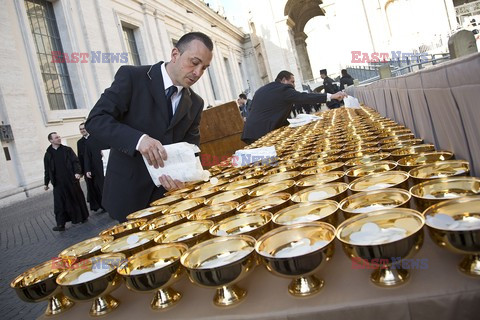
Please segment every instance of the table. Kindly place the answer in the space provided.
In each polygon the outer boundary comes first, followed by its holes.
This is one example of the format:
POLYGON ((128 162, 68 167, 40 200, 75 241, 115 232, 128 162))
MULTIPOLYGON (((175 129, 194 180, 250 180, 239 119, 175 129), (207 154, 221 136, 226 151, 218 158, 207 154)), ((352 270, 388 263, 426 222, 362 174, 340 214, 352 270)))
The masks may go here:
MULTIPOLYGON (((436 319, 477 319, 480 312, 480 278, 469 277, 459 272, 456 266, 462 257, 436 246, 432 241, 425 229, 425 241, 423 247, 414 258, 428 259, 428 269, 411 270, 411 278, 405 285, 394 288, 381 288, 370 283, 369 277, 371 270, 353 269, 352 264, 343 251, 340 242, 336 240, 336 251, 333 258, 319 273, 325 281, 325 287, 317 294, 308 298, 294 298, 286 291, 289 280, 275 276, 267 271, 263 266, 258 267, 239 284, 248 291, 247 298, 235 307, 219 308, 213 305, 214 289, 202 288, 193 284, 185 277, 175 284, 174 288, 183 293, 183 299, 170 309, 162 311, 154 311, 149 308, 153 293, 145 294, 130 291, 123 285, 111 294, 122 302, 114 312, 102 317, 102 319, 210 319, 333 319, 337 320, 350 319, 436 319)), ((55 319, 82 319, 89 318, 88 314, 91 303, 78 303, 65 314, 56 316, 55 319)), ((43 316, 39 319, 48 319, 43 316)))

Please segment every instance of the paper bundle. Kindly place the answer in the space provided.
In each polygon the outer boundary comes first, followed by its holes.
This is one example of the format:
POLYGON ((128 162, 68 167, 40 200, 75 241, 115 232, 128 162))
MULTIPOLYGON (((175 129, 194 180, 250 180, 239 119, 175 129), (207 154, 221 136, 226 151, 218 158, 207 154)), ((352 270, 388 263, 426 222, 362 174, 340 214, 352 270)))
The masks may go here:
POLYGON ((200 152, 198 146, 184 142, 174 144, 164 145, 168 159, 164 161, 164 167, 154 168, 153 166, 149 165, 145 157, 143 157, 144 162, 153 181, 156 186, 160 186, 159 177, 163 175, 169 175, 172 179, 184 182, 204 180, 208 180, 210 173, 203 169, 199 157, 195 157, 195 153, 200 152))
POLYGON ((357 99, 352 96, 349 96, 343 99, 345 107, 350 108, 356 108, 356 109, 360 108, 360 105, 358 99, 357 99))
POLYGON ((237 150, 232 158, 232 166, 237 167, 246 166, 252 163, 260 161, 264 164, 272 163, 277 161, 277 156, 276 151, 274 146, 269 146, 265 147, 258 148, 237 150))

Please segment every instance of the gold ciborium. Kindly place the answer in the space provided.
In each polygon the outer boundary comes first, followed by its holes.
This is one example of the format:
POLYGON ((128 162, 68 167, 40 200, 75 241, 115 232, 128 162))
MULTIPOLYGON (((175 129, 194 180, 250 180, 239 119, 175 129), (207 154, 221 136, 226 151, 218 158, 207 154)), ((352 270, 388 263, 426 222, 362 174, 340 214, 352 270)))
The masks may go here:
POLYGON ((237 205, 238 207, 239 203, 235 201, 230 201, 226 202, 221 203, 203 207, 189 214, 188 217, 189 220, 209 220, 215 222, 217 222, 234 214, 235 214, 237 205))
POLYGON ((293 193, 292 192, 294 188, 295 182, 294 180, 281 180, 283 181, 272 182, 260 185, 255 188, 251 189, 247 194, 251 197, 255 197, 262 196, 279 192, 293 193))
POLYGON ((156 231, 140 231, 133 234, 119 238, 102 246, 101 252, 107 254, 120 253, 124 254, 127 258, 132 255, 136 253, 144 250, 154 245, 154 239, 159 233, 156 231))
POLYGON ((415 167, 439 161, 444 161, 453 158, 453 153, 448 151, 436 151, 434 152, 429 152, 412 155, 401 158, 397 161, 398 165, 399 165, 401 170, 408 171, 415 167))
POLYGON ((266 232, 270 230, 271 226, 270 222, 272 218, 272 213, 265 211, 259 211, 255 212, 247 212, 238 214, 220 221, 214 225, 209 230, 210 234, 214 236, 219 236, 248 235, 257 239, 266 232))
POLYGON ((58 256, 61 260, 62 259, 69 267, 80 260, 87 259, 91 257, 96 255, 101 254, 101 250, 102 246, 113 241, 115 237, 111 236, 99 236, 92 238, 88 239, 64 249, 58 256))
POLYGON ((292 201, 296 203, 305 202, 316 202, 327 199, 338 201, 343 198, 346 193, 348 189, 348 184, 341 182, 332 182, 334 183, 329 183, 307 188, 300 191, 292 195, 292 201))
POLYGON ((157 310, 164 309, 172 306, 181 299, 182 294, 171 287, 183 274, 183 269, 180 263, 180 257, 187 249, 186 245, 178 243, 174 244, 170 244, 158 245, 140 252, 132 256, 126 261, 118 267, 118 272, 123 278, 127 287, 131 290, 139 292, 156 292, 150 304, 152 309, 157 310))
POLYGON ((255 188, 258 184, 259 183, 258 179, 253 179, 255 178, 249 179, 243 179, 243 176, 241 180, 234 180, 227 184, 221 187, 222 191, 228 191, 242 189, 246 188, 248 189, 255 188))
POLYGON ((470 171, 469 165, 468 161, 462 160, 449 160, 445 161, 440 161, 416 167, 409 171, 409 174, 412 179, 414 185, 429 180, 433 179, 450 177, 455 176, 468 176, 470 171))
POLYGON ((148 231, 152 230, 160 232, 166 229, 185 222, 187 221, 187 215, 190 214, 186 211, 183 211, 164 215, 157 218, 151 220, 146 224, 140 227, 139 231, 148 231))
POLYGON ((183 195, 184 199, 186 199, 205 198, 206 199, 219 193, 220 193, 221 187, 222 186, 214 186, 210 188, 208 188, 195 190, 183 195))
POLYGON ((409 176, 407 172, 401 171, 384 171, 386 172, 376 173, 361 177, 357 179, 349 185, 349 189, 354 192, 371 191, 389 188, 394 187, 402 189, 408 189, 408 180, 409 176))
POLYGON ((345 162, 345 166, 346 168, 353 167, 361 165, 366 165, 375 162, 389 159, 391 154, 389 153, 383 152, 379 152, 381 153, 377 153, 369 154, 364 156, 351 159, 345 162))
POLYGON ((333 162, 329 163, 313 167, 310 167, 300 172, 302 176, 307 176, 309 175, 323 173, 331 171, 338 171, 343 170, 344 163, 342 162, 333 162))
POLYGON ((183 200, 183 194, 171 194, 173 195, 165 196, 150 203, 150 206, 155 206, 170 205, 180 201, 183 200))
POLYGON ((337 238, 342 242, 343 250, 352 261, 361 269, 375 269, 369 278, 374 284, 384 287, 396 286, 404 283, 408 280, 410 275, 408 270, 403 268, 402 260, 411 258, 422 246, 424 237, 422 228, 425 222, 424 218, 418 211, 404 208, 393 208, 360 214, 341 223, 337 231, 337 238))
POLYGON ((397 163, 394 161, 384 160, 382 161, 374 162, 367 164, 356 166, 349 169, 345 172, 345 174, 349 183, 353 182, 357 178, 372 174, 377 173, 393 170, 397 167, 397 163))
POLYGON ((334 242, 336 230, 332 225, 322 222, 310 222, 286 226, 279 227, 267 233, 259 238, 255 246, 256 251, 269 271, 278 276, 293 279, 288 287, 288 292, 294 296, 301 297, 309 296, 318 292, 324 286, 324 280, 317 278, 314 274, 318 272, 325 262, 332 258, 334 251, 334 242))
POLYGON ((141 226, 147 223, 147 219, 143 218, 144 219, 140 219, 132 220, 119 224, 107 229, 100 232, 98 236, 112 236, 116 239, 120 238, 127 235, 137 232, 141 226))
POLYGON ((155 237, 154 241, 159 244, 172 243, 182 243, 190 247, 194 245, 203 241, 207 240, 210 236, 208 232, 209 228, 214 224, 212 221, 206 220, 196 220, 194 221, 189 221, 172 227, 164 230, 155 237))
POLYGON ((158 206, 150 207, 140 210, 137 211, 128 215, 127 215, 126 219, 129 220, 134 220, 143 218, 148 220, 153 219, 161 215, 162 215, 162 211, 169 207, 167 206, 169 205, 160 205, 162 206, 158 206))
POLYGON ((309 175, 299 180, 295 183, 296 191, 310 187, 331 182, 336 182, 343 181, 344 175, 344 171, 331 171, 327 172, 309 175))
POLYGON ((193 211, 203 207, 205 201, 206 201, 204 197, 198 197, 200 198, 185 199, 169 206, 163 211, 164 214, 168 214, 173 213, 185 211, 193 211))
POLYGON ((419 145, 415 145, 403 147, 399 149, 397 149, 391 152, 391 155, 394 160, 398 160, 403 157, 416 154, 427 152, 435 151, 435 146, 432 144, 417 144, 419 145))
POLYGON ((339 203, 339 207, 346 219, 350 218, 361 213, 366 213, 390 208, 403 207, 407 207, 411 196, 407 190, 395 188, 386 188, 388 189, 383 189, 371 191, 365 191, 354 194, 345 198, 339 203))
POLYGON ((49 316, 60 314, 71 308, 75 304, 70 300, 61 292, 61 288, 57 285, 56 280, 61 273, 70 266, 62 259, 53 259, 42 263, 24 272, 11 281, 10 286, 16 293, 20 299, 26 302, 33 303, 49 300, 44 315, 49 316))
POLYGON ((253 198, 242 203, 237 207, 237 211, 242 212, 252 212, 268 210, 269 212, 274 213, 283 208, 287 206, 292 196, 288 193, 276 193, 274 194, 266 195, 253 198))
POLYGON ((254 268, 256 264, 256 260, 254 248, 256 240, 252 237, 244 235, 239 235, 235 236, 214 238, 199 244, 187 250, 181 257, 181 263, 185 268, 190 279, 193 283, 203 287, 211 288, 215 288, 216 292, 213 300, 214 304, 221 307, 233 305, 238 303, 247 296, 247 291, 237 286, 236 283, 248 275, 254 268))
POLYGON ((298 171, 288 171, 284 172, 281 172, 268 175, 266 173, 265 176, 259 180, 259 183, 263 184, 265 183, 269 183, 282 181, 287 180, 296 180, 300 174, 300 172, 298 171))
POLYGON ((431 239, 438 245, 454 253, 466 255, 458 266, 460 271, 471 276, 480 277, 480 196, 472 196, 444 201, 434 205, 423 212, 431 239))
POLYGON ((387 144, 381 145, 381 150, 386 152, 390 152, 394 150, 403 148, 403 147, 415 145, 423 143, 423 139, 416 139, 418 138, 414 139, 404 140, 387 144))
POLYGON ((238 189, 236 190, 224 191, 210 198, 205 200, 205 205, 209 206, 226 202, 234 201, 240 203, 248 199, 248 189, 238 189))
POLYGON ((447 178, 443 178, 430 180, 416 185, 410 188, 410 192, 416 204, 418 210, 422 211, 434 204, 446 200, 466 196, 475 195, 480 193, 480 178, 474 177, 451 177, 447 178))
POLYGON ((289 225, 307 222, 318 221, 326 222, 332 225, 337 225, 338 219, 337 210, 338 212, 338 202, 331 200, 323 200, 315 203, 304 202, 296 204, 283 209, 277 212, 274 216, 272 220, 276 225, 289 225))
POLYGON ((89 314, 94 317, 108 314, 118 307, 120 302, 109 294, 118 287, 122 281, 121 277, 117 273, 117 268, 125 259, 125 255, 120 253, 113 253, 111 254, 104 254, 81 261, 73 265, 67 270, 61 273, 56 280, 57 284, 62 288, 62 292, 70 299, 80 302, 94 300, 91 307, 89 314))

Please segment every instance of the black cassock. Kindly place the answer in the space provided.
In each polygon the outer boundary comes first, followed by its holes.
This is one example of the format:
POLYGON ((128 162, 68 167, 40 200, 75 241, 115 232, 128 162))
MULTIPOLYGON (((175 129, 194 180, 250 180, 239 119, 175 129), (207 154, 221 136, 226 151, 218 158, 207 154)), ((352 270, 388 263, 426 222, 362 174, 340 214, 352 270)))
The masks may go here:
POLYGON ((77 147, 78 157, 83 175, 86 183, 87 191, 87 200, 90 204, 90 209, 95 211, 96 209, 97 211, 100 206, 100 202, 97 203, 94 198, 92 203, 91 195, 93 187, 93 180, 90 178, 86 177, 85 173, 85 154, 86 144, 87 138, 83 137, 77 141, 77 147))
POLYGON ((109 148, 110 147, 91 136, 86 140, 85 157, 85 172, 91 172, 92 176, 92 191, 90 195, 90 206, 92 210, 97 210, 101 208, 103 209, 102 202, 102 197, 104 181, 104 176, 102 156, 101 151, 109 148), (95 203, 97 207, 93 207, 95 203))
POLYGON ((53 186, 54 204, 54 210, 57 226, 64 226, 66 222, 79 223, 87 220, 89 214, 82 189, 81 189, 79 181, 75 178, 75 174, 80 174, 81 170, 78 158, 70 147, 61 145, 55 150, 52 146, 48 147, 44 157, 45 177, 45 185, 51 182, 53 186))

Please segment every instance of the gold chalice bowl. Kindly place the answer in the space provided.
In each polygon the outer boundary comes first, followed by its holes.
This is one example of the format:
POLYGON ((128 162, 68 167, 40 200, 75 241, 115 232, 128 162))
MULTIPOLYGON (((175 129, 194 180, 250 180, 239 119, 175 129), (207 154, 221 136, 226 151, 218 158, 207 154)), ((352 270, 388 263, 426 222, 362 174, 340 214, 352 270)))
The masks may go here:
POLYGON ((403 140, 387 144, 381 145, 381 150, 384 152, 392 152, 393 150, 400 149, 404 147, 415 145, 423 143, 423 139, 418 138, 414 138, 416 139, 403 140))
POLYGON ((323 173, 331 171, 339 171, 343 170, 344 163, 342 162, 333 162, 321 165, 320 165, 313 167, 309 167, 301 172, 301 176, 306 176, 316 174, 323 173))
POLYGON ((176 189, 171 191, 165 192, 164 195, 166 197, 172 195, 183 195, 191 191, 195 188, 196 184, 192 184, 188 185, 185 185, 185 187, 180 189, 176 189))
POLYGON ((295 184, 295 180, 281 180, 283 181, 272 182, 264 184, 261 185, 249 191, 248 194, 251 197, 255 197, 281 192, 291 193, 295 184))
POLYGON ((434 152, 430 152, 422 153, 414 155, 407 156, 402 158, 397 161, 398 165, 402 168, 399 168, 404 171, 409 171, 415 167, 439 161, 444 161, 453 158, 453 153, 448 151, 438 151, 434 152))
POLYGON ((205 205, 209 206, 226 202, 235 201, 240 203, 248 199, 248 194, 249 190, 247 189, 238 189, 236 190, 224 191, 210 198, 205 200, 205 205))
POLYGON ((162 212, 165 214, 169 214, 178 212, 189 211, 193 211, 198 209, 204 206, 204 202, 206 201, 204 197, 198 197, 200 198, 185 199, 169 206, 162 212))
POLYGON ((249 212, 264 211, 266 210, 272 213, 274 213, 283 208, 287 206, 292 196, 288 193, 281 193, 277 193, 256 197, 253 198, 242 203, 237 207, 237 211, 242 212, 249 212))
POLYGON ((77 263, 67 270, 61 273, 56 280, 57 284, 62 288, 62 292, 70 299, 80 302, 93 300, 89 315, 94 317, 108 314, 118 307, 120 302, 109 294, 113 291, 118 288, 122 281, 121 277, 117 273, 117 268, 125 259, 125 255, 120 253, 112 253, 110 254, 103 254, 77 263))
POLYGON ((382 139, 378 142, 382 145, 393 143, 401 141, 414 139, 415 137, 413 133, 409 133, 407 134, 403 134, 397 135, 382 139))
POLYGON ((468 161, 462 160, 448 160, 446 161, 440 161, 428 164, 422 166, 416 167, 409 171, 409 174, 412 179, 414 184, 417 184, 429 180, 433 179, 450 177, 455 176, 468 176, 470 171, 469 165, 468 161))
POLYGON ((336 230, 332 225, 324 222, 309 222, 279 227, 267 233, 259 238, 255 246, 256 251, 269 271, 278 276, 293 279, 288 287, 289 293, 297 297, 303 297, 312 295, 320 291, 324 284, 323 279, 318 279, 315 275, 320 269, 324 263, 332 258, 334 251, 334 242, 336 230))
POLYGON ((381 152, 379 153, 370 154, 360 157, 351 159, 345 162, 345 167, 352 167, 356 166, 369 164, 373 162, 377 162, 379 161, 386 160, 390 157, 390 153, 381 152))
POLYGON ((179 212, 163 215, 157 218, 151 220, 146 224, 140 227, 139 231, 155 231, 160 232, 166 229, 182 223, 187 222, 187 215, 190 214, 186 211, 179 212))
POLYGON ((416 145, 403 147, 399 149, 393 150, 391 153, 391 155, 394 160, 398 160, 403 157, 416 154, 427 152, 435 151, 435 146, 432 144, 420 144, 416 145))
POLYGON ((410 192, 416 204, 419 211, 423 211, 432 205, 445 200, 467 196, 480 194, 480 178, 474 177, 451 177, 445 178, 435 179, 420 183, 410 188, 410 192))
POLYGON ((277 212, 274 216, 272 220, 276 225, 289 225, 307 222, 318 221, 326 222, 332 225, 337 225, 338 219, 337 210, 338 212, 338 202, 331 200, 323 200, 315 203, 304 202, 296 204, 283 209, 277 212))
POLYGON ((344 173, 343 171, 331 171, 323 173, 309 175, 297 181, 295 185, 298 190, 314 186, 331 182, 336 182, 343 181, 344 173))
POLYGON ((262 183, 266 183, 277 182, 287 180, 295 180, 299 177, 300 173, 299 171, 286 171, 288 172, 284 172, 274 173, 269 175, 265 174, 265 176, 259 180, 259 183, 264 184, 262 183))
POLYGON ((252 237, 244 235, 239 235, 235 236, 214 238, 199 244, 191 248, 184 253, 181 258, 181 263, 185 268, 191 281, 200 286, 210 288, 217 288, 213 301, 215 305, 221 307, 233 305, 242 301, 247 294, 247 291, 237 286, 236 283, 246 277, 255 268, 256 262, 254 249, 256 240, 252 237))
POLYGON ((112 242, 115 238, 112 236, 100 236, 92 238, 80 242, 69 247, 64 250, 57 256, 65 262, 68 267, 72 265, 80 260, 87 259, 91 257, 96 255, 101 254, 101 249, 103 245, 112 242))
POLYGON ((345 172, 348 182, 353 182, 357 178, 376 173, 384 172, 388 171, 393 170, 397 167, 397 163, 394 161, 384 160, 382 161, 374 162, 367 164, 356 166, 349 169, 345 172))
POLYGON ((423 243, 423 232, 422 228, 425 222, 424 218, 418 211, 404 208, 393 208, 360 214, 341 223, 337 231, 337 238, 342 242, 343 250, 352 261, 359 268, 375 269, 369 279, 378 286, 387 287, 400 285, 406 282, 410 275, 408 270, 403 268, 402 260, 411 259, 416 252, 420 250, 423 243))
POLYGON ((47 308, 44 313, 44 315, 49 316, 56 315, 64 312, 72 307, 75 304, 70 300, 61 292, 61 288, 57 285, 56 280, 61 273, 69 267, 68 263, 66 263, 61 259, 53 259, 44 262, 24 272, 11 281, 10 286, 16 293, 20 299, 26 302, 34 303, 48 300, 47 308))
POLYGON ((242 189, 246 188, 247 189, 255 188, 258 184, 259 183, 258 179, 251 178, 253 179, 244 179, 233 181, 221 187, 223 192, 224 191, 228 191, 242 189))
POLYGON ((165 196, 150 203, 150 206, 155 206, 170 205, 183 200, 183 194, 179 193, 178 194, 174 194, 167 196, 165 196))
POLYGON ((120 238, 127 235, 137 232, 141 226, 147 223, 147 219, 143 218, 144 219, 140 219, 132 220, 119 224, 107 229, 100 232, 98 236, 112 236, 116 239, 120 238))
POLYGON ((371 191, 365 191, 354 194, 345 198, 339 203, 339 207, 346 219, 353 217, 359 214, 390 208, 403 207, 407 207, 411 197, 409 192, 403 189, 393 188, 386 189, 383 189, 371 191))
POLYGON ((188 217, 189 220, 209 220, 215 222, 217 222, 234 214, 235 214, 237 205, 238 207, 239 203, 235 201, 230 201, 208 206, 203 207, 189 214, 188 217))
POLYGON ((217 194, 221 192, 221 186, 214 186, 214 187, 196 190, 183 195, 184 199, 186 199, 205 198, 206 199, 217 194))
POLYGON ((206 220, 197 220, 193 221, 189 221, 172 227, 162 231, 159 235, 155 237, 154 241, 159 244, 172 243, 182 243, 190 247, 194 245, 203 241, 207 240, 210 236, 208 232, 210 227, 214 224, 212 221, 206 220))
POLYGON ((465 274, 476 277, 480 277, 480 196, 471 196, 441 202, 430 207, 423 212, 430 235, 433 241, 438 245, 454 253, 466 255, 459 265, 459 270, 465 274))
POLYGON ((384 172, 376 173, 361 177, 357 179, 349 185, 349 189, 354 192, 371 191, 389 188, 394 187, 408 190, 408 180, 409 176, 407 172, 401 171, 386 171, 384 172))
POLYGON ((341 182, 332 182, 334 183, 329 183, 307 188, 300 191, 292 195, 292 201, 296 203, 305 202, 317 202, 323 200, 329 199, 337 201, 337 202, 344 197, 348 188, 348 184, 341 182))
POLYGON ((320 155, 319 157, 306 161, 301 164, 301 167, 304 168, 319 166, 329 163, 333 162, 337 162, 339 161, 339 157, 338 155, 328 156, 322 156, 320 155))
POLYGON ((380 152, 380 148, 366 148, 361 151, 355 151, 343 153, 340 158, 344 161, 348 161, 346 160, 357 158, 366 156, 380 152))
POLYGON ((257 239, 266 232, 270 230, 271 226, 270 222, 272 219, 272 214, 267 211, 259 211, 255 212, 247 212, 238 214, 222 220, 210 227, 209 231, 212 236, 219 236, 248 235, 257 239))
POLYGON ((144 218, 148 220, 153 219, 161 215, 162 215, 162 211, 166 209, 169 206, 165 205, 160 205, 162 206, 158 206, 150 207, 140 210, 137 211, 128 215, 127 215, 126 219, 129 220, 133 220, 140 219, 144 218))
POLYGON ((117 239, 102 246, 101 252, 106 254, 121 253, 128 257, 136 253, 146 249, 154 245, 154 239, 159 233, 156 231, 142 231, 126 236, 117 239))
POLYGON ((182 294, 171 287, 183 274, 183 269, 180 263, 180 257, 187 249, 186 245, 177 243, 158 245, 140 252, 132 256, 118 267, 118 272, 123 278, 127 287, 131 290, 139 292, 156 292, 150 304, 153 310, 161 310, 172 306, 181 299, 182 294))

